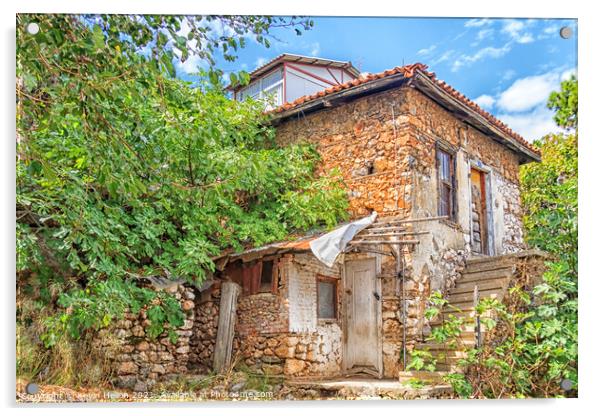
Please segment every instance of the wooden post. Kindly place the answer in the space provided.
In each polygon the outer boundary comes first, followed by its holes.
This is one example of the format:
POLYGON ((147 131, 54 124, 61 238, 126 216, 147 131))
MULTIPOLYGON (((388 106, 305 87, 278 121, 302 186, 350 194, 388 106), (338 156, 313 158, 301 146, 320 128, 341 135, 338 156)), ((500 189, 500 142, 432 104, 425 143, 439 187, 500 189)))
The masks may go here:
POLYGON ((219 317, 218 328, 214 351, 213 368, 215 372, 220 373, 226 370, 230 364, 234 334, 234 330, 236 319, 237 298, 240 292, 240 286, 233 282, 223 282, 221 286, 221 293, 219 317))

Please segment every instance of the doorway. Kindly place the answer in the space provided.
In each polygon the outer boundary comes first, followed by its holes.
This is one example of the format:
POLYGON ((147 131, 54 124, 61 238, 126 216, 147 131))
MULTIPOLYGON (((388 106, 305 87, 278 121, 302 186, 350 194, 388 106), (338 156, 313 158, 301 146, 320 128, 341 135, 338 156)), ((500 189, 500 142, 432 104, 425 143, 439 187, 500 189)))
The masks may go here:
POLYGON ((380 339, 380 285, 376 276, 376 258, 345 261, 344 291, 345 309, 344 366, 345 373, 350 374, 364 373, 377 377, 382 377, 382 353, 380 339))
POLYGON ((487 173, 481 170, 475 168, 471 168, 470 176, 471 196, 471 249, 474 254, 491 255, 490 238, 489 196, 487 186, 487 173))

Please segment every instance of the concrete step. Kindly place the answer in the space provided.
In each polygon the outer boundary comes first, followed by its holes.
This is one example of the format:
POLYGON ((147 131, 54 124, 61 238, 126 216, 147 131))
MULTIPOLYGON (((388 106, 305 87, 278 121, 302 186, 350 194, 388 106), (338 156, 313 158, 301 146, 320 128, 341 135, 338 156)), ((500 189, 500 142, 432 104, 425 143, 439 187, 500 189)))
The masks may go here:
POLYGON ((479 271, 487 271, 502 268, 513 267, 513 260, 496 258, 494 259, 490 258, 487 260, 483 260, 479 259, 475 261, 476 260, 470 259, 466 261, 465 268, 466 270, 479 271))

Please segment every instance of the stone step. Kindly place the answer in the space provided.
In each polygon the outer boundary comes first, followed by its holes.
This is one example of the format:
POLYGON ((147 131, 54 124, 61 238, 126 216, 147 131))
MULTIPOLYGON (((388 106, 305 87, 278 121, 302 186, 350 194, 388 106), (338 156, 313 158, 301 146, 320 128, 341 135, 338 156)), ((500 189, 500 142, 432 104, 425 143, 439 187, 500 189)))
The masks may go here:
POLYGON ((459 279, 457 280, 457 284, 472 282, 479 282, 492 281, 498 280, 502 282, 509 279, 512 274, 512 269, 498 269, 500 270, 495 270, 480 272, 474 272, 464 271, 459 279))
POLYGON ((428 323, 432 329, 442 326, 446 322, 450 321, 452 317, 464 320, 463 328, 470 330, 474 327, 475 321, 473 313, 465 312, 459 313, 444 313, 443 316, 436 319, 428 323))
MULTIPOLYGON (((467 302, 471 302, 474 303, 474 295, 471 291, 467 293, 462 293, 450 295, 448 299, 450 303, 454 306, 467 302)), ((497 290, 490 290, 482 292, 479 292, 479 299, 489 298, 494 299, 499 299, 502 291, 501 288, 497 290)))
POLYGON ((491 290, 498 290, 504 288, 503 281, 497 279, 495 280, 489 280, 482 282, 463 282, 460 280, 453 289, 450 290, 449 295, 453 295, 463 293, 473 293, 476 286, 478 286, 480 293, 491 290))
POLYGON ((465 270, 469 270, 474 272, 481 271, 487 271, 513 267, 514 262, 507 260, 498 260, 493 261, 489 261, 471 262, 469 259, 465 265, 465 270))
POLYGON ((515 257, 511 255, 488 256, 484 255, 469 257, 466 261, 466 265, 474 265, 488 263, 494 263, 513 262, 515 257))
MULTIPOLYGON (((471 325, 465 325, 460 333, 459 338, 463 340, 474 340, 475 338, 475 330, 474 325, 470 324, 471 325)), ((434 329, 438 327, 438 325, 431 325, 431 329, 434 329)), ((482 327, 481 329, 481 333, 485 333, 482 327)))
POLYGON ((435 369, 440 372, 449 372, 447 373, 453 372, 457 372, 460 368, 457 363, 457 361, 456 361, 452 363, 437 363, 435 369))
POLYGON ((451 306, 447 306, 442 309, 442 312, 445 316, 452 315, 460 317, 467 317, 474 316, 475 312, 473 303, 472 302, 469 304, 453 305, 453 309, 451 306))
POLYGON ((399 371, 399 381, 403 383, 411 381, 416 380, 422 381, 431 384, 438 384, 443 383, 443 376, 445 376, 448 372, 430 371, 399 371))
POLYGON ((416 348, 420 350, 427 350, 433 354, 437 354, 441 352, 445 354, 463 353, 462 349, 469 349, 473 347, 475 343, 474 342, 464 341, 466 342, 457 341, 455 347, 451 344, 447 343, 437 343, 433 341, 429 341, 417 345, 416 348))

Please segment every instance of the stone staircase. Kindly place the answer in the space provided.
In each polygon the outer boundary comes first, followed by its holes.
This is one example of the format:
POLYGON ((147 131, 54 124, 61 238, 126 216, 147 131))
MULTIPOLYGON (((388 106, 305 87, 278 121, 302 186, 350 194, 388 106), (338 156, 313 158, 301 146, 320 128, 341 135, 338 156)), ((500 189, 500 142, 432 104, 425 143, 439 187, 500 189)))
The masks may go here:
MULTIPOLYGON (((476 319, 475 314, 475 299, 477 295, 479 299, 490 298, 503 299, 515 269, 517 255, 504 255, 491 257, 476 257, 467 260, 466 266, 460 278, 456 281, 456 285, 448 294, 449 306, 444 308, 441 315, 437 321, 431 323, 432 330, 439 327, 452 316, 464 318, 466 322, 463 326, 461 334, 455 345, 436 343, 432 341, 420 343, 417 347, 418 349, 429 350, 437 361, 437 370, 441 372, 453 371, 456 367, 459 360, 466 357, 466 351, 473 348, 477 341, 476 319)), ((481 325, 480 340, 484 338, 484 327, 481 325)))

